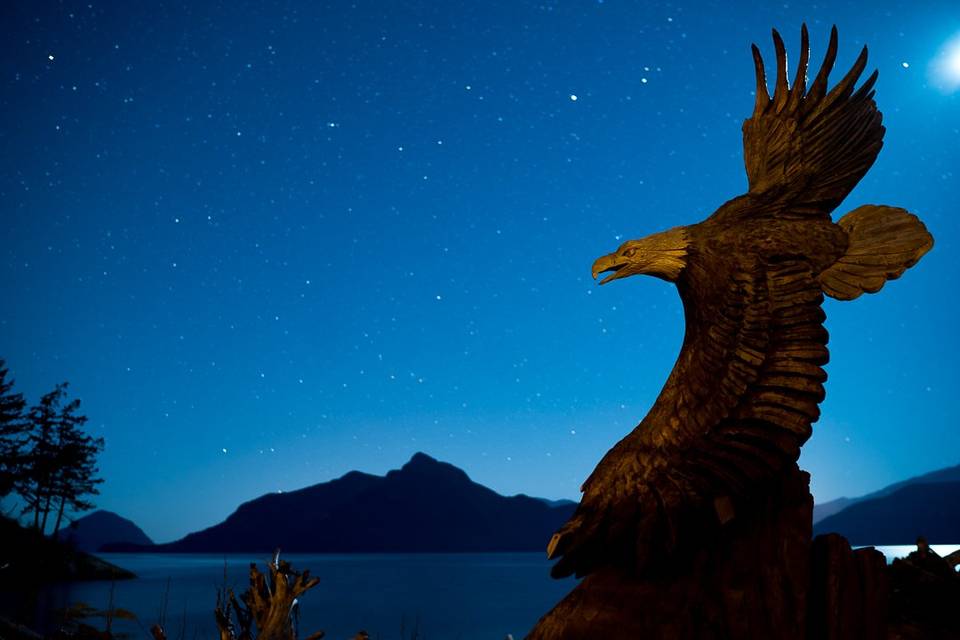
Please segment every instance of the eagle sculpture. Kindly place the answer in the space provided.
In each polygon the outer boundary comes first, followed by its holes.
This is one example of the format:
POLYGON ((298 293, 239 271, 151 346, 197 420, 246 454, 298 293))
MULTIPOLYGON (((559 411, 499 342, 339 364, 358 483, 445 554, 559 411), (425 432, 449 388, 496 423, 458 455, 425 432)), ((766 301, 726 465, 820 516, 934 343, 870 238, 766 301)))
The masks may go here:
POLYGON ((738 509, 747 508, 752 495, 794 464, 819 415, 828 358, 823 295, 850 301, 865 292, 872 293, 916 263, 934 244, 921 220, 901 208, 865 204, 833 222, 831 214, 873 164, 882 145, 884 129, 874 98, 876 71, 858 88, 854 87, 868 62, 865 46, 849 72, 831 89, 827 80, 837 55, 837 30, 833 28, 823 64, 808 90, 809 33, 801 29, 801 50, 794 81, 789 85, 785 46, 778 32, 772 31, 778 65, 772 98, 768 92, 763 60, 755 44, 752 49, 756 72, 756 100, 753 114, 743 123, 743 143, 749 191, 725 203, 704 221, 628 242, 593 263, 593 276, 608 274, 599 284, 643 273, 675 283, 684 306, 686 330, 680 355, 656 402, 641 423, 605 455, 583 486, 581 503, 572 517, 551 539, 548 550, 554 576, 585 575, 605 566, 631 567, 638 575, 671 555, 675 550, 737 517, 738 509))

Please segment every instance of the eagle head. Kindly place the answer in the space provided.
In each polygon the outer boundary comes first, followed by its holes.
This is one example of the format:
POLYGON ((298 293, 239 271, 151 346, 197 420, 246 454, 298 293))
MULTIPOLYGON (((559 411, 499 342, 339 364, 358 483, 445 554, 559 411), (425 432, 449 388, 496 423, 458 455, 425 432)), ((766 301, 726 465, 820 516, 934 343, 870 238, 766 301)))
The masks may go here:
POLYGON ((675 228, 648 236, 642 239, 625 242, 613 253, 598 258, 593 264, 592 273, 595 280, 600 273, 613 272, 600 281, 601 285, 614 280, 637 274, 651 275, 674 283, 686 265, 687 250, 689 242, 685 226, 675 228))

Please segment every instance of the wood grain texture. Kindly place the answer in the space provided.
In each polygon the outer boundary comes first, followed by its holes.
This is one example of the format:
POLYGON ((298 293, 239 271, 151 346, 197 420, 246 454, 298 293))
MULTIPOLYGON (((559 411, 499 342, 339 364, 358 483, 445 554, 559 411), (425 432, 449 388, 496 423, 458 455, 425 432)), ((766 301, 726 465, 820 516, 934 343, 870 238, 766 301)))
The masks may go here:
POLYGON ((838 223, 847 233, 850 242, 846 251, 831 267, 821 273, 818 278, 825 293, 839 300, 851 300, 864 293, 876 293, 886 282, 900 277, 906 269, 914 265, 933 245, 933 239, 922 222, 914 215, 902 209, 886 206, 864 205, 842 217, 838 223))
MULTIPOLYGON (((550 635, 537 628, 532 637, 641 637, 615 634, 617 615, 609 607, 611 636, 564 635, 562 621, 588 613, 597 592, 613 598, 614 586, 645 593, 652 575, 660 586, 670 582, 670 568, 683 565, 694 554, 738 553, 736 545, 718 546, 733 530, 762 549, 771 521, 808 531, 810 521, 780 520, 775 505, 762 499, 772 488, 786 483, 819 415, 829 357, 822 305, 824 294, 848 300, 900 276, 932 247, 933 239, 918 218, 899 208, 872 205, 858 208, 834 224, 830 214, 872 165, 882 144, 884 129, 872 95, 877 73, 855 88, 866 63, 866 48, 840 83, 829 89, 828 77, 837 54, 837 29, 832 30, 824 64, 807 91, 808 35, 801 29, 801 56, 793 86, 788 84, 784 42, 774 30, 777 68, 773 97, 767 91, 763 59, 754 46, 758 101, 743 130, 749 192, 727 202, 704 221, 628 242, 593 263, 593 277, 608 273, 601 284, 641 273, 674 282, 684 305, 686 333, 676 364, 648 415, 605 455, 582 487, 583 497, 573 516, 548 542, 553 576, 589 576, 549 619, 550 635)), ((711 557, 695 578, 705 584, 725 571, 723 557, 711 557)), ((646 615, 625 607, 618 624, 635 621, 646 615)), ((693 590, 690 574, 677 573, 671 577, 693 590)), ((659 637, 709 637, 697 635, 673 636, 666 626, 659 637)), ((770 568, 786 580, 781 564, 770 568)), ((735 634, 721 637, 762 637, 735 634)))
POLYGON ((867 47, 863 48, 854 65, 839 83, 827 92, 828 77, 836 59, 838 44, 837 29, 833 27, 824 62, 808 92, 805 88, 809 50, 808 34, 805 25, 801 32, 801 57, 793 87, 787 86, 787 57, 782 37, 773 31, 777 62, 774 97, 768 97, 762 58, 755 44, 753 50, 757 79, 757 98, 754 113, 743 125, 744 157, 751 193, 768 193, 789 206, 790 214, 824 217, 843 200, 873 164, 882 145, 884 130, 880 113, 873 99, 876 71, 854 92, 855 86, 867 63, 867 47))
POLYGON ((528 640, 548 640, 625 638, 634 639, 679 639, 776 638, 780 640, 805 640, 805 592, 809 579, 810 524, 812 515, 812 501, 807 486, 809 476, 793 467, 757 497, 749 516, 739 519, 704 547, 690 550, 642 580, 634 580, 628 572, 611 566, 591 574, 536 625, 528 640))

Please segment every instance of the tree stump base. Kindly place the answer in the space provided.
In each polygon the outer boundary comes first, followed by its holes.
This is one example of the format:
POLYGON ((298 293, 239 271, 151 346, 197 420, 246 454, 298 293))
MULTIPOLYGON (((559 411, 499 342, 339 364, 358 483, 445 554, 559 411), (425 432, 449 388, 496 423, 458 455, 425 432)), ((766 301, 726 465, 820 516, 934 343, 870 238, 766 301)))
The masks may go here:
POLYGON ((529 635, 528 640, 568 640, 592 638, 732 640, 766 638, 793 640, 844 638, 874 640, 885 638, 884 609, 887 587, 883 579, 885 560, 880 552, 865 550, 854 553, 841 536, 825 536, 812 543, 812 497, 809 491, 809 475, 793 465, 748 510, 717 531, 717 535, 696 549, 680 553, 665 570, 639 579, 615 567, 588 575, 573 591, 541 619, 529 635))

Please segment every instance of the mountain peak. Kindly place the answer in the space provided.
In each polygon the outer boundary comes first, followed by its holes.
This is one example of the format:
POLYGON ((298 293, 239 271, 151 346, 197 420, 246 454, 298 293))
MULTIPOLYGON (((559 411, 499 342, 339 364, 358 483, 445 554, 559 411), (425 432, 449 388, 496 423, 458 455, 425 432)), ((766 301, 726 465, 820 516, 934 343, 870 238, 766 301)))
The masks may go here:
POLYGON ((270 550, 279 546, 289 552, 357 553, 362 552, 467 552, 539 550, 548 538, 574 512, 574 504, 552 509, 536 499, 519 496, 507 497, 472 481, 463 470, 418 451, 403 466, 380 477, 352 471, 338 479, 282 494, 266 494, 241 506, 223 522, 170 543, 154 547, 121 544, 110 547, 110 551, 195 552, 241 552, 270 550), (278 523, 264 528, 264 522, 278 523))
POLYGON ((152 545, 153 543, 143 531, 131 521, 107 510, 97 510, 75 520, 72 526, 60 530, 59 535, 62 539, 71 541, 77 548, 86 551, 96 551, 105 544, 120 543, 128 543, 140 545, 152 545))
POLYGON ((402 469, 407 469, 411 467, 431 467, 440 464, 438 460, 422 452, 415 452, 408 462, 403 465, 402 469))
POLYGON ((431 479, 431 481, 444 481, 471 482, 467 474, 461 469, 449 463, 440 461, 422 452, 417 452, 398 470, 388 471, 387 477, 398 476, 413 479, 431 479))

